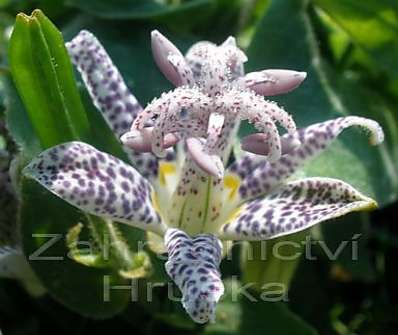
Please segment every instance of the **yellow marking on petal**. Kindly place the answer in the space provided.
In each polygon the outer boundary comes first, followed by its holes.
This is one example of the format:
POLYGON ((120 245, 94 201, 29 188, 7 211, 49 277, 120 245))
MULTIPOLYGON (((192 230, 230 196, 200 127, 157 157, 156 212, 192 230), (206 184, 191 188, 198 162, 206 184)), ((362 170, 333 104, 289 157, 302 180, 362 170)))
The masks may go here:
POLYGON ((352 208, 348 213, 350 212, 365 211, 370 211, 378 209, 378 204, 374 199, 366 197, 362 195, 364 199, 356 200, 361 202, 357 204, 353 203, 353 207, 352 208))
POLYGON ((378 207, 378 203, 374 200, 370 198, 369 197, 369 202, 362 207, 361 206, 361 210, 367 211, 376 210, 378 207))
POLYGON ((154 190, 151 195, 151 200, 153 207, 157 213, 160 213, 160 209, 159 206, 157 193, 154 190))
POLYGON ((234 198, 241 183, 241 179, 237 176, 232 174, 229 174, 224 177, 224 184, 225 188, 231 189, 230 190, 228 198, 230 200, 234 198))
POLYGON ((172 175, 176 173, 176 167, 175 163, 165 162, 160 162, 159 165, 159 177, 160 185, 165 186, 166 182, 166 179, 167 175, 172 175))
POLYGON ((239 206, 241 207, 238 207, 232 211, 227 220, 227 223, 230 223, 231 222, 238 217, 244 206, 239 206))

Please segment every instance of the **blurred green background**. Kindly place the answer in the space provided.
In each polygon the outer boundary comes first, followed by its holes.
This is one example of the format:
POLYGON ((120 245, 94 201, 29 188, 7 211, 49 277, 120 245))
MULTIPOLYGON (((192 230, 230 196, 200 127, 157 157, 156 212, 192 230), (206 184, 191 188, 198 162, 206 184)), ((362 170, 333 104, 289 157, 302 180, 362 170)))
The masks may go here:
MULTIPOLYGON (((69 210, 62 202, 49 198, 48 193, 38 193, 29 185, 24 188, 22 210, 18 196, 4 186, 9 177, 9 168, 36 155, 41 149, 26 111, 11 80, 8 52, 8 44, 17 13, 23 12, 29 15, 36 8, 41 9, 69 41, 83 28, 92 31, 103 44, 142 106, 172 86, 161 75, 151 58, 149 31, 157 28, 185 51, 194 41, 205 40, 220 43, 230 35, 236 36, 239 44, 247 53, 249 60, 245 67, 247 72, 267 68, 284 68, 309 72, 305 83, 293 93, 274 98, 291 113, 300 127, 342 115, 359 115, 372 118, 381 123, 386 133, 385 143, 377 148, 370 148, 364 136, 355 131, 346 132, 329 150, 303 169, 303 175, 321 175, 343 179, 377 200, 381 208, 372 213, 353 214, 326 224, 312 232, 312 240, 322 240, 331 251, 336 251, 341 241, 349 241, 358 233, 358 260, 352 260, 351 248, 346 247, 334 262, 329 259, 322 244, 314 243, 311 251, 316 259, 302 259, 297 267, 289 267, 287 276, 290 288, 285 303, 251 303, 245 299, 234 302, 228 294, 218 308, 218 321, 215 325, 197 326, 187 318, 179 305, 168 300, 166 288, 156 288, 153 302, 149 304, 142 301, 97 310, 89 304, 93 274, 71 265, 72 272, 58 275, 57 287, 51 284, 58 273, 45 264, 34 269, 49 288, 50 294, 37 299, 32 297, 15 281, 0 278, 0 328, 5 335, 58 333, 63 334, 106 334, 113 333, 146 334, 341 334, 396 334, 398 325, 398 268, 395 263, 398 256, 397 200, 398 179, 398 2, 392 0, 113 0, 0 0, 0 225, 4 235, 18 220, 23 234, 45 231, 46 222, 64 220, 57 209, 69 210), (48 209, 46 201, 52 201, 56 209, 48 209), (87 306, 79 298, 79 294, 87 298, 87 306)), ((223 274, 230 288, 255 279, 261 284, 280 279, 278 275, 289 265, 280 264, 276 271, 266 261, 240 264, 242 245, 233 248, 233 258, 222 262, 223 274)), ((98 128, 97 138, 91 140, 98 148, 118 153, 120 149, 103 129, 105 124, 98 117, 77 74, 79 90, 90 121, 98 128)), ((251 129, 243 125, 240 134, 245 135, 251 129)))

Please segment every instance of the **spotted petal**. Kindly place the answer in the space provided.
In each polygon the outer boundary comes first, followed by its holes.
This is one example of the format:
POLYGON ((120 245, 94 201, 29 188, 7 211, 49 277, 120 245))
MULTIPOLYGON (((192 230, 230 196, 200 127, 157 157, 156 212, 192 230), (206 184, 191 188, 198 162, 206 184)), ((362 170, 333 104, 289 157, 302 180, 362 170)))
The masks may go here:
POLYGON ((142 109, 136 98, 131 94, 118 70, 101 44, 94 35, 87 31, 83 30, 70 42, 65 44, 73 62, 81 74, 82 78, 95 105, 103 114, 106 120, 114 132, 119 136, 128 130, 135 117, 142 109))
MULTIPOLYGON (((103 47, 96 37, 90 32, 83 30, 70 42, 65 44, 73 62, 80 73, 95 106, 101 111, 104 118, 109 126, 118 138, 128 131, 135 117, 142 111, 142 107, 131 93, 125 83, 120 73, 103 47)), ((158 165, 157 158, 149 153, 138 153, 128 148, 124 148, 134 166, 146 177, 151 177, 156 176, 158 165)))
POLYGON ((152 189, 149 183, 132 167, 110 155, 99 151, 87 144, 79 142, 70 142, 52 148, 45 151, 32 161, 25 170, 26 174, 33 178, 56 195, 85 212, 107 218, 161 234, 165 231, 165 227, 152 205, 152 189))
POLYGON ((326 178, 307 178, 283 185, 264 198, 253 200, 242 206, 234 218, 230 219, 221 229, 219 238, 231 240, 266 240, 290 234, 304 230, 321 222, 344 215, 350 212, 369 209, 373 209, 377 206, 375 201, 363 195, 348 184, 336 179, 326 178))
POLYGON ((187 312, 195 322, 202 323, 215 321, 215 309, 217 303, 224 291, 224 287, 221 278, 219 267, 221 261, 222 245, 220 241, 214 236, 210 234, 201 234, 192 239, 185 233, 177 229, 169 229, 166 233, 165 238, 165 242, 168 252, 169 259, 166 264, 166 271, 182 292, 182 303, 187 312))
MULTIPOLYGON (((290 144, 296 140, 293 136, 289 135, 282 136, 282 156, 278 161, 270 163, 266 160, 259 161, 256 157, 255 162, 249 155, 242 159, 245 161, 252 161, 252 164, 241 164, 242 160, 233 165, 231 171, 245 176, 239 188, 239 193, 242 201, 265 194, 289 177, 295 172, 307 161, 313 158, 319 154, 331 144, 343 130, 352 126, 358 126, 363 128, 370 133, 370 144, 375 145, 381 143, 384 137, 383 132, 379 124, 372 120, 360 117, 351 116, 347 117, 343 117, 312 125, 306 128, 300 129, 298 133, 301 144, 298 148, 290 144), (240 171, 250 166, 254 170, 248 171, 240 171)), ((266 145, 263 150, 267 150, 266 145)))

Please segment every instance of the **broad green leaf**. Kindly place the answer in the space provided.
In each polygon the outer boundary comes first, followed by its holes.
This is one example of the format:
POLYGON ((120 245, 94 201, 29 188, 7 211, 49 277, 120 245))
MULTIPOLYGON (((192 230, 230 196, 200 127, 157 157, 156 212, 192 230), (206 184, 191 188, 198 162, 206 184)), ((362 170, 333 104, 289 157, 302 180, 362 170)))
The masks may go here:
POLYGON ((9 75, 3 72, 0 76, 0 94, 5 96, 1 98, 4 102, 6 121, 9 130, 14 140, 19 147, 23 148, 23 153, 27 160, 29 160, 39 153, 41 150, 40 144, 27 113, 16 90, 13 82, 9 75))
POLYGON ((11 0, 0 0, 0 8, 3 8, 8 6, 11 2, 11 0))
POLYGON ((115 19, 140 19, 154 17, 161 17, 169 14, 184 13, 192 13, 207 7, 216 1, 212 0, 199 0, 179 1, 179 4, 166 4, 159 1, 151 0, 112 0, 114 1, 100 0, 83 1, 75 0, 67 0, 67 4, 71 6, 76 7, 91 14, 102 18, 115 19))
MULTIPOLYGON (((32 17, 19 15, 10 46, 10 57, 12 73, 25 107, 23 109, 16 94, 11 95, 13 86, 3 78, 8 90, 8 105, 8 121, 11 132, 27 158, 31 158, 45 148, 70 140, 82 140, 90 143, 101 149, 126 159, 120 145, 106 124, 99 111, 91 107, 86 115, 73 74, 69 58, 61 34, 41 12, 35 11, 32 17)), ((142 275, 148 267, 146 261, 140 273, 136 271, 138 262, 144 263, 145 258, 135 259, 131 253, 131 267, 124 263, 120 267, 120 251, 116 247, 108 262, 103 262, 101 266, 95 266, 94 262, 76 262, 76 258, 70 257, 54 266, 54 262, 31 262, 33 268, 52 296, 78 313, 97 318, 109 317, 121 311, 126 305, 130 296, 130 291, 111 292, 111 302, 103 302, 104 279, 107 275, 110 279, 110 285, 119 285, 129 283, 125 278, 142 275)), ((22 202, 20 220, 25 251, 28 256, 45 241, 35 238, 32 234, 62 234, 63 238, 57 250, 65 256, 69 250, 65 240, 68 232, 80 222, 89 227, 93 219, 76 210, 61 200, 51 195, 33 181, 23 178, 21 182, 22 188, 22 202)), ((124 230, 122 236, 114 234, 119 242, 126 240, 130 243, 142 237, 142 233, 132 228, 124 230)), ((107 225, 98 222, 94 224, 101 233, 102 226, 117 229, 111 222, 107 225)), ((95 259, 95 251, 89 251, 86 259, 95 259)), ((121 244, 125 252, 128 248, 126 243, 121 244)), ((93 237, 86 233, 86 240, 93 237)))
MULTIPOLYGON (((346 92, 342 83, 335 87, 331 76, 332 72, 320 57, 316 38, 312 28, 305 1, 299 0, 290 1, 273 1, 262 21, 248 51, 249 62, 248 67, 249 71, 267 68, 283 68, 307 71, 308 75, 304 83, 292 93, 274 98, 293 115, 299 127, 304 127, 316 122, 351 114, 371 117, 380 122, 384 121, 385 115, 375 113, 375 106, 364 105, 362 101, 367 97, 357 91, 346 92)), ((384 144, 378 147, 370 147, 365 134, 350 128, 328 150, 319 157, 308 163, 303 172, 308 175, 327 176, 341 179, 350 183, 366 194, 375 197, 381 205, 393 201, 397 197, 396 173, 391 155, 384 144)))
POLYGON ((89 125, 74 79, 70 60, 67 54, 62 36, 49 20, 37 9, 30 17, 23 14, 18 15, 9 46, 9 57, 12 76, 29 116, 30 120, 43 148, 47 148, 62 142, 74 139, 83 139, 89 136, 89 125))
POLYGON ((285 303, 267 300, 267 294, 258 295, 249 290, 250 285, 242 286, 236 281, 232 280, 225 283, 226 292, 217 307, 217 322, 214 324, 209 324, 201 334, 225 335, 230 334, 249 335, 266 334, 281 335, 289 334, 316 335, 316 331, 288 309, 285 303))
POLYGON ((347 32, 353 41, 367 53, 369 54, 377 66, 397 79, 398 75, 398 46, 397 42, 398 34, 398 5, 396 1, 392 0, 368 0, 364 1, 348 0, 312 0, 316 5, 327 13, 343 30, 347 32))
MULTIPOLYGON (((128 285, 131 281, 122 279, 121 277, 105 268, 94 268, 85 266, 76 262, 68 255, 69 251, 66 244, 66 233, 70 227, 86 220, 85 216, 62 200, 46 191, 32 180, 23 179, 22 186, 22 198, 20 219, 23 224, 22 229, 23 245, 25 254, 29 257, 31 266, 49 292, 55 299, 83 315, 93 318, 106 318, 116 314, 125 308, 130 298, 130 290, 110 290, 110 301, 104 301, 105 288, 104 283, 108 279, 111 286, 120 285, 128 285), (46 248, 44 244, 55 236, 59 238, 46 248)), ((93 247, 92 240, 87 240, 83 248, 93 247)))

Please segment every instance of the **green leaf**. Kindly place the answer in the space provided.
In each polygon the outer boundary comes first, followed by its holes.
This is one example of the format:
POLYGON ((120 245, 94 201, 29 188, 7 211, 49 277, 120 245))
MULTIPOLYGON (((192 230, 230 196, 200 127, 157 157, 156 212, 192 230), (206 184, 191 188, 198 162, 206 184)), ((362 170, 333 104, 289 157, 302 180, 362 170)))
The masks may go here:
POLYGON ((24 149, 23 153, 27 160, 29 160, 39 153, 41 150, 40 144, 28 115, 16 90, 13 82, 9 75, 5 73, 0 75, 0 95, 3 95, 2 99, 4 102, 6 121, 8 128, 13 138, 17 145, 24 149))
POLYGON ((365 1, 347 0, 313 0, 314 3, 328 14, 351 38, 356 44, 370 56, 378 67, 396 78, 398 77, 398 44, 396 43, 398 36, 398 5, 396 1, 392 0, 369 0, 365 1))
POLYGON ((267 333, 275 335, 282 334, 291 334, 312 335, 317 334, 315 330, 293 313, 289 311, 285 303, 281 302, 273 302, 266 299, 266 295, 257 295, 248 290, 248 286, 242 286, 236 281, 231 280, 225 283, 226 292, 221 301, 217 307, 217 322, 214 324, 209 324, 202 333, 205 334, 218 334, 216 335, 227 334, 254 335, 267 333))
POLYGON ((24 178, 22 182, 22 198, 20 219, 23 224, 21 228, 22 232, 24 253, 29 257, 31 266, 50 294, 57 300, 71 309, 85 316, 93 318, 105 318, 113 316, 123 310, 129 301, 131 294, 130 290, 110 290, 110 301, 105 301, 104 296, 106 289, 104 282, 109 279, 111 286, 120 285, 127 285, 132 282, 122 279, 116 272, 112 272, 107 268, 95 268, 85 266, 74 261, 67 248, 66 233, 70 227, 87 220, 83 214, 62 200, 46 191, 35 182, 24 178), (53 237, 59 238, 43 249, 37 255, 38 250, 53 237))
MULTIPOLYGON (((6 103, 9 128, 17 142, 21 146, 23 154, 29 159, 45 148, 70 140, 82 139, 94 144, 99 143, 101 148, 125 158, 120 146, 98 111, 92 108, 86 116, 74 78, 70 61, 61 34, 41 12, 35 11, 31 18, 19 14, 10 45, 10 60, 13 77, 26 109, 24 109, 12 85, 5 75, 2 81, 7 89, 6 103), (90 134, 89 119, 94 130, 90 134)), ((111 291, 111 302, 104 302, 104 280, 109 277, 110 285, 121 285, 129 282, 121 277, 118 272, 119 268, 110 263, 106 263, 101 267, 89 267, 75 261, 72 255, 65 257, 68 253, 66 235, 71 228, 81 222, 87 223, 88 217, 49 193, 31 180, 22 179, 22 204, 20 210, 20 223, 23 239, 22 243, 27 257, 46 241, 41 238, 35 238, 35 234, 61 234, 63 239, 56 244, 53 251, 65 258, 61 261, 31 261, 32 268, 53 297, 80 314, 96 318, 109 317, 121 311, 128 303, 130 291, 111 291)), ((136 234, 132 229, 127 235, 131 237, 136 234)))
POLYGON ((47 148, 62 142, 75 139, 83 139, 89 136, 89 125, 75 82, 69 57, 66 50, 62 36, 50 21, 44 15, 41 11, 37 10, 29 17, 23 14, 18 15, 9 46, 9 55, 11 71, 16 86, 28 113, 30 120, 43 148, 47 148))
POLYGON ((76 7, 91 14, 102 18, 115 19, 140 19, 165 16, 171 14, 184 14, 193 13, 207 7, 216 1, 213 0, 197 0, 183 1, 179 4, 173 4, 169 5, 153 0, 112 0, 114 1, 100 0, 83 1, 75 0, 67 0, 67 4, 71 6, 76 7))
MULTIPOLYGON (((376 106, 363 103, 365 98, 371 99, 357 90, 345 91, 346 82, 344 78, 340 78, 340 84, 336 88, 334 74, 321 58, 318 48, 317 40, 312 28, 311 21, 307 12, 306 1, 301 0, 273 1, 262 21, 248 51, 249 62, 247 70, 258 70, 264 68, 285 68, 308 72, 307 80, 295 91, 284 96, 274 98, 293 115, 299 127, 307 126, 313 123, 345 115, 353 114, 374 118, 378 121, 384 121, 385 116, 374 112, 376 106)), ((302 172, 308 175, 327 176, 345 180, 363 192, 375 197, 381 205, 390 202, 397 198, 396 170, 394 166, 392 157, 385 144, 378 147, 370 147, 367 142, 366 135, 354 130, 347 130, 327 151, 307 165, 302 172)))

